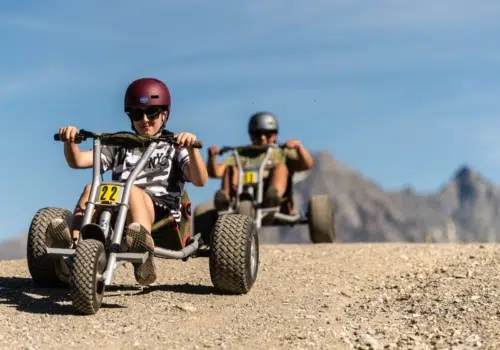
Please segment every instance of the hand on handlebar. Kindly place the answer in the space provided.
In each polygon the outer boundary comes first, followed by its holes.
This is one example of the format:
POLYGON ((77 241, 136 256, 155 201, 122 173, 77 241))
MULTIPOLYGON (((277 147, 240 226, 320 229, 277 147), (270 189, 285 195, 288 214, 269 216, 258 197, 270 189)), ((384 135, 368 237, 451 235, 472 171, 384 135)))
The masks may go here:
POLYGON ((178 144, 178 148, 184 148, 182 147, 189 148, 195 148, 197 143, 197 139, 196 135, 190 133, 182 132, 177 135, 176 143, 178 144))
POLYGON ((220 152, 220 148, 218 146, 212 145, 214 146, 211 146, 208 150, 209 155, 211 156, 218 155, 220 152))
POLYGON ((294 139, 290 139, 285 142, 286 148, 293 149, 297 149, 301 146, 301 142, 298 140, 294 139))
POLYGON ((60 141, 62 141, 69 144, 74 143, 76 143, 77 139, 77 134, 78 136, 79 130, 75 127, 71 126, 67 126, 59 129, 59 133, 58 133, 60 141))

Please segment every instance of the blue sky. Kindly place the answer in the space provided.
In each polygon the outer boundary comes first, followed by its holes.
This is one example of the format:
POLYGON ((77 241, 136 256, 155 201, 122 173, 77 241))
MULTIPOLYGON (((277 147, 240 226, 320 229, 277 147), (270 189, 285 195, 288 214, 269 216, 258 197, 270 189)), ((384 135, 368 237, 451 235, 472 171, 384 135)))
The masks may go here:
MULTIPOLYGON (((96 131, 128 130, 129 125, 122 111, 123 94, 128 82, 140 77, 153 76, 164 80, 171 87, 173 103, 170 130, 195 132, 207 145, 247 143, 246 125, 249 115, 257 110, 271 110, 280 117, 281 138, 299 138, 311 151, 328 150, 341 161, 359 170, 385 188, 396 189, 409 184, 419 191, 434 191, 449 179, 460 164, 467 163, 500 184, 500 49, 498 38, 500 31, 500 4, 497 0, 469 1, 460 0, 420 1, 382 0, 373 1, 319 0, 314 1, 276 0, 229 1, 89 0, 80 2, 63 0, 27 1, 0 4, 0 39, 2 46, 0 73, 0 110, 4 135, 0 140, 3 152, 0 215, 3 225, 0 240, 26 232, 35 210, 45 206, 73 207, 85 183, 90 180, 91 170, 72 170, 65 164, 61 144, 53 141, 52 136, 60 126, 69 125, 96 131)), ((195 203, 210 199, 219 182, 211 179, 204 189, 188 188, 195 203)))

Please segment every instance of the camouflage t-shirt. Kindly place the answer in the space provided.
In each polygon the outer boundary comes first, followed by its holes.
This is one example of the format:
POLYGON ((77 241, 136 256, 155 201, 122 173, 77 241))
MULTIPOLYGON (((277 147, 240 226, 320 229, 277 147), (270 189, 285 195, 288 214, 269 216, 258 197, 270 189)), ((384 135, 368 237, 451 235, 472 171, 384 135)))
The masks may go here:
MULTIPOLYGON (((300 170, 300 162, 298 154, 295 149, 283 149, 277 148, 272 151, 266 168, 268 169, 278 164, 286 164, 291 174, 300 170)), ((241 163, 243 168, 255 166, 259 166, 266 153, 264 152, 260 152, 254 156, 249 152, 240 154, 241 163)), ((222 161, 222 165, 231 166, 236 165, 235 158, 231 156, 222 161)), ((267 171, 266 174, 267 177, 267 171)))

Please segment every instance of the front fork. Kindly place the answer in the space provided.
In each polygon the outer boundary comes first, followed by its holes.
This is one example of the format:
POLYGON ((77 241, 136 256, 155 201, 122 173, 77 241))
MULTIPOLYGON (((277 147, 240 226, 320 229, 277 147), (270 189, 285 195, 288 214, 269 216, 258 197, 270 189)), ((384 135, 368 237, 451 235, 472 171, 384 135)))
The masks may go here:
POLYGON ((110 229, 112 233, 111 222, 112 216, 112 212, 109 208, 105 208, 102 212, 99 219, 99 223, 98 224, 102 231, 103 232, 105 241, 108 242, 110 234, 109 236, 110 229))

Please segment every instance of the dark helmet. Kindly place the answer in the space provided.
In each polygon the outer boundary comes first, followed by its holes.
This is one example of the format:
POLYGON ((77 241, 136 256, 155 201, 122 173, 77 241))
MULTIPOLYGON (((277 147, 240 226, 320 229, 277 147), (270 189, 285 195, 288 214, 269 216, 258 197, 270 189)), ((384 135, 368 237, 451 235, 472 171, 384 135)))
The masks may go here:
POLYGON ((153 78, 142 78, 134 81, 127 88, 124 99, 124 108, 126 112, 129 108, 146 107, 163 107, 169 111, 170 111, 171 101, 170 93, 168 87, 160 80, 153 78))
POLYGON ((278 133, 278 123, 277 119, 275 115, 269 112, 257 112, 251 116, 248 125, 248 132, 251 134, 256 132, 260 132, 265 131, 278 133))

